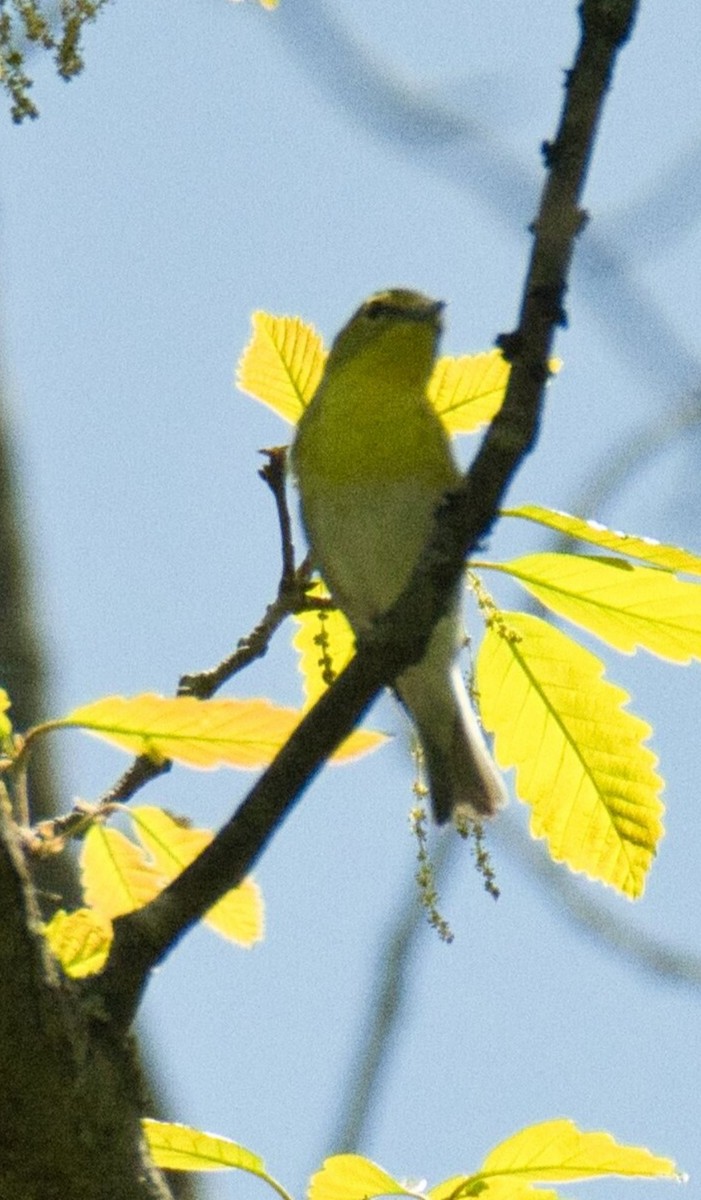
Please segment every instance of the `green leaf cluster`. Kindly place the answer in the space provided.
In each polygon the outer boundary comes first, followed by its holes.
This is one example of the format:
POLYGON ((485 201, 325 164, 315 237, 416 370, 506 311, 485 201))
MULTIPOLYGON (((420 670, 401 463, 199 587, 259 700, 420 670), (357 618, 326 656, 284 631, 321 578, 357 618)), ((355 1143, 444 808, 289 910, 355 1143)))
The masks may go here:
MULTIPOLYGON (((532 807, 532 834, 545 838, 553 857, 633 898, 640 896, 662 832, 661 781, 647 741, 651 727, 627 711, 628 695, 605 679, 603 664, 591 651, 547 621, 530 613, 501 611, 481 581, 483 572, 509 576, 547 609, 626 654, 641 648, 680 665, 701 656, 701 587, 678 576, 701 576, 701 558, 684 550, 610 530, 581 518, 532 505, 503 512, 505 518, 530 522, 596 547, 600 554, 539 553, 504 562, 473 562, 467 575, 486 627, 475 665, 475 694, 485 727, 494 734, 496 756, 503 769, 515 768, 517 795, 532 807)), ((306 700, 300 709, 285 709, 266 699, 198 699, 191 695, 106 697, 20 735, 7 717, 8 697, 0 692, 0 768, 8 796, 21 795, 28 756, 37 740, 49 731, 78 727, 159 766, 175 761, 191 768, 258 768, 271 762, 303 715, 355 652, 351 630, 318 579, 311 578, 295 641, 306 700)), ((72 913, 58 912, 44 930, 49 944, 67 973, 78 978, 101 970, 110 952, 113 919, 149 902, 201 853, 215 835, 157 807, 125 807, 107 800, 97 807, 83 806, 67 819, 25 831, 28 850, 82 836, 81 868, 85 906, 72 913), (135 840, 104 825, 114 811, 128 813, 135 840)), ((493 1149, 476 1172, 455 1176, 430 1188, 405 1184, 360 1155, 339 1155, 328 1159, 310 1181, 308 1200, 369 1200, 373 1196, 397 1194, 440 1200, 489 1195, 495 1200, 555 1200, 560 1193, 535 1187, 611 1175, 680 1179, 674 1163, 643 1148, 618 1144, 605 1132, 585 1133, 561 1118, 524 1129, 493 1149)), ((296 318, 278 318, 259 313, 254 316, 254 335, 238 366, 240 386, 290 421, 297 420, 318 383, 326 355, 318 334, 296 318)), ((496 353, 438 361, 428 393, 451 433, 472 431, 490 420, 500 405, 508 378, 508 364, 496 353)), ((256 1155, 229 1140, 183 1126, 145 1120, 142 1128, 155 1162, 164 1168, 195 1170, 241 1169, 260 1177, 284 1200, 291 1199, 256 1155)), ((203 920, 220 934, 242 946, 251 946, 263 936, 263 904, 257 884, 248 879, 220 899, 203 920)), ((340 761, 375 748, 384 740, 380 734, 357 730, 336 753, 340 761)))
MULTIPOLYGON (((430 1188, 424 1183, 412 1184, 399 1180, 372 1161, 354 1153, 330 1156, 309 1182, 306 1200, 366 1200, 389 1195, 409 1196, 419 1200, 462 1200, 479 1196, 486 1200, 556 1200, 560 1194, 551 1188, 544 1190, 537 1185, 616 1177, 685 1180, 671 1160, 652 1154, 647 1148, 618 1144, 607 1132, 582 1132, 569 1119, 554 1119, 525 1128, 493 1148, 475 1173, 456 1175, 430 1188)), ((147 1119, 142 1125, 154 1162, 165 1169, 206 1171, 236 1169, 252 1174, 267 1183, 284 1200, 291 1200, 288 1192, 269 1174, 261 1158, 232 1141, 184 1126, 147 1119)))
MULTIPOLYGON (((531 833, 546 840, 552 857, 632 898, 640 897, 663 830, 662 780, 656 771, 657 760, 647 745, 651 726, 626 710, 629 695, 605 679, 603 662, 571 636, 531 613, 502 612, 483 584, 484 571, 510 576, 545 608, 625 654, 641 648, 677 664, 701 657, 701 587, 678 576, 701 576, 701 558, 682 549, 611 530, 583 518, 531 505, 505 511, 503 517, 537 524, 572 540, 573 552, 532 554, 507 562, 472 561, 468 577, 486 628, 475 663, 474 695, 484 725, 494 735, 496 758, 503 769, 516 769, 515 793, 532 808, 531 833), (583 540, 603 553, 577 554, 574 547, 583 540)), ((327 355, 318 333, 299 319, 258 312, 253 315, 253 335, 239 362, 238 387, 295 424, 314 393, 327 355)), ((477 431, 499 411, 509 378, 509 366, 499 351, 468 356, 439 358, 428 386, 428 398, 451 436, 477 431)), ((317 696, 352 653, 352 638, 339 613, 337 625, 326 607, 322 614, 304 613, 297 618, 302 630, 296 639, 309 697, 317 696)))

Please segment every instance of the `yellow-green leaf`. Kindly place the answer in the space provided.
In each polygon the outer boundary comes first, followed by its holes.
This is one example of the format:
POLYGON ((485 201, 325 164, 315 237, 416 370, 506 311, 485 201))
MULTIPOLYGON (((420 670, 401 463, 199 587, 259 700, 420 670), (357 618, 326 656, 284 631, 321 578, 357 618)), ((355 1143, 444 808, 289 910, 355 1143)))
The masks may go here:
POLYGON ((258 310, 252 317, 253 334, 239 361, 237 372, 237 387, 267 405, 286 421, 295 424, 317 388, 324 366, 326 355, 321 338, 314 328, 297 317, 275 316, 258 310))
POLYGON ((324 1162, 321 1169, 311 1177, 307 1195, 308 1200, 369 1200, 373 1197, 393 1194, 412 1195, 413 1193, 372 1161, 355 1154, 342 1154, 329 1157, 324 1162))
POLYGON ((163 887, 163 876, 148 860, 143 850, 118 831, 106 828, 97 822, 88 831, 83 841, 80 865, 85 902, 107 918, 113 918, 141 907, 153 898, 163 887))
POLYGON ((682 663, 701 657, 701 585, 681 581, 667 571, 634 565, 625 560, 552 553, 529 555, 503 564, 480 564, 510 575, 545 606, 627 654, 641 647, 667 660, 682 663))
POLYGON ((644 744, 651 731, 646 723, 624 710, 629 695, 603 679, 603 666, 598 658, 551 625, 535 617, 516 612, 499 614, 488 630, 477 658, 476 679, 483 722, 495 736, 495 753, 502 768, 515 766, 517 795, 532 807, 531 830, 535 837, 545 837, 553 858, 632 897, 640 896, 662 832, 661 780, 655 771, 656 757, 644 744))
POLYGON ((250 877, 243 880, 239 886, 229 891, 208 911, 203 920, 206 925, 222 936, 245 948, 249 948, 264 938, 264 907, 262 895, 258 884, 250 877))
POLYGON ((447 356, 438 358, 428 386, 428 398, 440 416, 449 434, 463 434, 473 432, 492 419, 502 404, 511 368, 499 350, 493 350, 489 352, 455 358, 447 356))
POLYGON ((504 510, 501 515, 526 519, 576 539, 596 545, 606 550, 643 561, 653 566, 675 572, 701 575, 701 557, 681 548, 659 542, 651 538, 632 535, 612 530, 596 522, 562 512, 534 505, 525 505, 517 508, 504 510))
MULTIPOLYGON (((329 685, 350 661, 355 652, 355 637, 345 617, 337 608, 327 608, 307 611, 295 615, 298 630, 293 639, 293 645, 298 655, 298 664, 303 680, 305 711, 312 707, 329 685)), ((360 729, 353 732, 342 744, 333 756, 332 761, 339 762, 348 760, 369 752, 385 742, 388 738, 380 732, 360 729)), ((320 582, 315 589, 320 597, 327 598, 329 594, 320 582)))
POLYGON ((91 733, 137 754, 147 754, 158 761, 171 759, 191 767, 207 769, 223 766, 245 769, 257 769, 268 765, 296 727, 302 715, 299 710, 278 706, 265 699, 235 699, 199 700, 192 697, 169 698, 151 694, 132 697, 109 697, 74 710, 51 727, 79 726, 91 733))
POLYGON ((83 977, 99 972, 106 962, 112 940, 112 923, 106 916, 91 908, 82 908, 69 913, 60 909, 45 927, 44 932, 52 952, 59 961, 66 974, 75 978, 83 977))
POLYGON ((269 1182, 270 1178, 265 1169, 263 1160, 252 1152, 230 1140, 177 1123, 165 1122, 145 1117, 142 1121, 142 1127, 153 1160, 161 1169, 174 1170, 205 1171, 229 1169, 242 1169, 269 1182))
POLYGON ((321 1170, 312 1177, 307 1200, 365 1200, 391 1194, 426 1197, 430 1200, 467 1200, 468 1196, 498 1200, 557 1200, 557 1192, 532 1185, 616 1176, 684 1180, 672 1160, 654 1155, 644 1147, 620 1145, 606 1132, 583 1132, 567 1119, 557 1119, 528 1127, 496 1146, 488 1155, 478 1172, 472 1175, 453 1176, 426 1191, 401 1183, 370 1160, 351 1154, 334 1156, 326 1160, 321 1170))
POLYGON ((488 1155, 479 1172, 480 1177, 502 1176, 535 1182, 565 1182, 615 1176, 650 1178, 681 1178, 672 1160, 654 1155, 646 1148, 619 1144, 606 1131, 586 1132, 579 1130, 571 1120, 557 1119, 528 1127, 496 1146, 488 1155))
MULTIPOLYGON (((194 859, 213 838, 212 831, 192 828, 158 808, 145 806, 128 810, 143 846, 138 846, 121 833, 98 824, 91 827, 84 840, 81 858, 81 873, 86 902, 100 914, 113 918, 141 907, 150 901, 194 859)), ((248 948, 262 938, 264 922, 262 896, 253 879, 248 879, 227 894, 205 915, 204 922, 229 940, 248 948)))
MULTIPOLYGON (((355 654, 355 638, 351 628, 342 612, 335 608, 325 608, 297 613, 294 619, 299 628, 293 639, 293 645, 298 655, 298 664, 303 680, 305 710, 310 708, 350 661, 355 654)), ((320 582, 315 589, 321 598, 328 599, 328 593, 320 582)))
MULTIPOLYGON (((215 836, 210 830, 193 828, 158 807, 139 806, 128 809, 139 839, 151 856, 164 885, 172 880, 202 852, 215 836)), ((251 878, 247 878, 237 887, 228 892, 211 908, 203 919, 205 924, 229 940, 248 948, 262 939, 264 931, 264 913, 262 896, 259 887, 251 878)))
POLYGON ((5 689, 0 688, 0 742, 6 738, 10 737, 12 733, 12 724, 7 712, 11 706, 11 701, 9 695, 5 689))
POLYGON ((387 741, 387 735, 378 731, 362 729, 356 729, 344 740, 331 757, 329 761, 333 764, 340 764, 354 760, 374 751, 387 741))

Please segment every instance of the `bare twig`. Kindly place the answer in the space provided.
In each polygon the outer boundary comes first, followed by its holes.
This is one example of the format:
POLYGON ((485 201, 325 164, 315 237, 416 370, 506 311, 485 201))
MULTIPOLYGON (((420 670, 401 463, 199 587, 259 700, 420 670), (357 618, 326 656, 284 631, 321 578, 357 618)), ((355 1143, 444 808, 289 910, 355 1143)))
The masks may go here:
MULTIPOLYGON (((207 700, 226 682, 252 662, 266 654, 273 635, 286 618, 295 613, 326 607, 330 603, 322 598, 308 596, 311 571, 309 560, 305 559, 299 567, 295 567, 295 553, 291 535, 291 523, 286 499, 285 480, 286 449, 282 447, 264 451, 269 460, 259 473, 274 494, 281 534, 282 566, 277 598, 268 607, 262 619, 246 637, 240 639, 234 652, 213 668, 181 676, 177 693, 207 700)), ((72 812, 51 821, 43 820, 34 829, 26 844, 40 852, 41 848, 82 834, 98 812, 105 812, 116 803, 126 803, 148 783, 170 770, 172 764, 169 760, 158 762, 145 755, 139 755, 110 789, 97 800, 88 815, 85 804, 78 804, 72 812)))
POLYGON ((294 613, 320 607, 319 600, 310 600, 307 594, 311 571, 308 559, 296 568, 286 487, 286 469, 287 447, 275 447, 261 452, 269 459, 259 472, 259 476, 271 490, 276 507, 280 532, 282 568, 276 599, 268 607, 261 621, 245 638, 240 639, 234 652, 213 668, 184 676, 179 681, 178 694, 195 696, 200 699, 210 698, 222 685, 252 662, 265 655, 275 632, 288 616, 294 613))
POLYGON ((267 608, 262 619, 246 637, 240 639, 234 652, 215 667, 195 674, 184 675, 179 682, 178 695, 190 695, 202 699, 208 699, 226 682, 253 662, 266 654, 273 636, 282 623, 292 614, 327 606, 324 601, 307 595, 310 579, 310 572, 305 562, 295 571, 286 583, 281 579, 280 589, 276 598, 267 608))
POLYGON ((130 766, 117 781, 95 804, 95 811, 108 809, 112 805, 116 803, 126 803, 143 787, 149 782, 168 772, 173 764, 169 761, 158 762, 145 755, 136 757, 130 766))
POLYGON ((281 538, 282 573, 281 588, 289 587, 294 579, 296 558, 286 490, 287 446, 282 446, 260 451, 267 456, 268 461, 259 471, 259 477, 265 482, 272 492, 276 505, 281 538))

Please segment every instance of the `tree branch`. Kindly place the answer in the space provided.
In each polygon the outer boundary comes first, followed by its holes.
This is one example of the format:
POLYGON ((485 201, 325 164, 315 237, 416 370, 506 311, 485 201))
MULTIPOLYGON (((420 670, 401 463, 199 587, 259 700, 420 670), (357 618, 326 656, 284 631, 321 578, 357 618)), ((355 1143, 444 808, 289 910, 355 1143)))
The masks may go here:
MULTIPOLYGON (((306 0, 305 4, 280 6, 272 29, 280 32, 287 50, 297 57, 312 83, 342 108, 346 116, 379 142, 389 142, 394 152, 404 153, 410 161, 464 192, 471 192, 513 233, 520 234, 525 212, 536 194, 537 182, 533 174, 524 167, 508 145, 502 144, 480 118, 474 120, 438 97, 435 89, 414 79, 404 80, 386 57, 371 52, 349 32, 336 6, 324 0, 306 0)), ((629 268, 628 253, 622 258, 615 240, 615 233, 601 227, 584 241, 575 268, 581 295, 604 333, 659 402, 658 392, 667 393, 671 386, 683 392, 695 386, 700 374, 699 358, 688 348, 629 268)), ((698 186, 686 188, 688 200, 701 192, 698 186)), ((637 245, 644 245, 645 235, 636 228, 637 245)))
POLYGON ((439 507, 433 536, 404 593, 368 634, 359 640, 357 655, 305 718, 233 816, 202 854, 148 905, 116 920, 112 953, 103 973, 85 983, 117 1025, 127 1025, 132 1019, 151 970, 188 930, 226 891, 240 883, 327 758, 361 718, 380 689, 420 658, 469 557, 490 529, 511 478, 535 443, 556 326, 564 322, 563 299, 576 235, 583 222, 578 205, 596 135, 601 109, 618 51, 630 33, 637 6, 635 0, 584 0, 580 9, 582 32, 575 64, 567 82, 565 102, 557 138, 547 149, 548 176, 534 230, 534 242, 517 330, 500 340, 513 365, 506 397, 462 483, 439 507))
MULTIPOLYGON (((517 333, 501 338, 503 347, 516 357, 504 405, 495 419, 461 492, 464 507, 481 502, 492 507, 491 491, 497 480, 492 478, 491 443, 499 434, 499 424, 503 423, 503 468, 508 471, 509 437, 519 433, 521 418, 536 423, 542 380, 556 323, 564 323, 562 301, 576 234, 583 220, 578 205, 606 91, 609 85, 616 55, 631 31, 636 9, 636 3, 607 4, 592 0, 581 5, 581 38, 576 60, 567 82, 567 96, 556 141, 544 148, 550 172, 534 229, 536 234, 517 333)), ((363 1038, 342 1094, 347 1098, 337 1121, 332 1150, 340 1146, 349 1151, 357 1147, 385 1061, 390 1036, 402 1011, 408 975, 407 964, 420 927, 420 912, 414 898, 408 898, 383 949, 383 962, 389 963, 389 975, 384 969, 371 999, 372 1020, 364 1029, 363 1038)), ((446 854, 441 857, 441 872, 450 860, 446 854)))
POLYGON ((16 828, 0 794, 0 980, 0 1077, 3 1083, 0 1092, 0 1195, 19 1198, 46 1196, 85 1197, 97 1195, 95 1168, 98 1163, 100 1200, 169 1200, 170 1195, 159 1172, 150 1164, 140 1126, 141 1085, 132 1047, 112 1038, 110 1031, 89 1007, 75 1003, 77 989, 60 972, 47 947, 16 828))

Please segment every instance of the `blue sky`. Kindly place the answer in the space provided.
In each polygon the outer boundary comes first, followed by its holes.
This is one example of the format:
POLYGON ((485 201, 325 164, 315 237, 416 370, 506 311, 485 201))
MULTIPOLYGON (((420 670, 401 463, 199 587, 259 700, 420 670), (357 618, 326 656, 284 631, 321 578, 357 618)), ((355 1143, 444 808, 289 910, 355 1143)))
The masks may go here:
MULTIPOLYGON (((109 6, 86 37, 86 71, 67 87, 36 63, 38 121, 20 128, 0 122, 0 334, 43 625, 51 657, 54 711, 110 693, 171 692, 180 673, 216 663, 259 618, 277 586, 278 548, 274 510, 257 475, 259 449, 289 436, 283 423, 233 389, 233 371, 255 308, 302 315, 330 338, 366 294, 394 283, 415 286, 448 300, 447 352, 483 350, 515 322, 541 168, 539 144, 553 133, 577 34, 575 3, 426 3, 335 0, 336 31, 318 0, 283 0, 276 14, 227 1, 122 3, 109 6)), ((457 854, 441 902, 457 938, 448 949, 428 930, 418 940, 404 1011, 361 1149, 393 1172, 434 1181, 474 1167, 491 1146, 525 1124, 559 1115, 671 1155, 698 1179, 701 1169, 698 1103, 700 992, 637 970, 574 923, 547 881, 520 861, 508 825, 527 828, 527 813, 516 802, 488 840, 502 895, 497 904, 485 895, 468 854, 457 854)), ((353 767, 327 769, 274 842, 256 873, 267 899, 268 939, 252 952, 238 952, 205 931, 191 933, 148 988, 142 1021, 180 1120, 230 1136, 257 1151, 297 1195, 329 1146, 387 931, 411 890, 414 853, 406 822, 412 779, 401 718, 385 699, 372 719, 399 734, 389 748, 353 767)), ((637 474, 585 514, 624 529, 699 549, 698 434, 666 440, 684 397, 699 382, 701 239, 699 222, 697 8, 691 0, 647 5, 619 64, 585 198, 592 221, 580 244, 559 351, 566 367, 552 388, 538 450, 514 483, 508 500, 575 508, 593 476, 655 424, 661 447, 637 474)), ((608 659, 610 676, 632 692, 631 708, 650 721, 667 786, 667 832, 644 899, 634 907, 593 884, 582 887, 607 922, 624 922, 689 953, 699 953, 697 776, 700 672, 641 656, 608 659)), ((246 791, 247 776, 174 771, 143 796, 210 826, 224 819, 246 791)), ((98 796, 125 764, 119 753, 72 733, 58 743, 66 802, 98 796)), ((301 694, 285 630, 265 660, 229 690, 295 704, 301 694)), ((581 1188, 581 1195, 665 1197, 673 1185, 613 1182, 581 1188)), ((543 544, 521 528, 496 532, 488 550, 494 557, 543 544)), ((223 1176, 208 1181, 211 1199, 262 1194, 258 1184, 223 1176)), ((493 588, 504 604, 518 601, 497 579, 493 588)))

